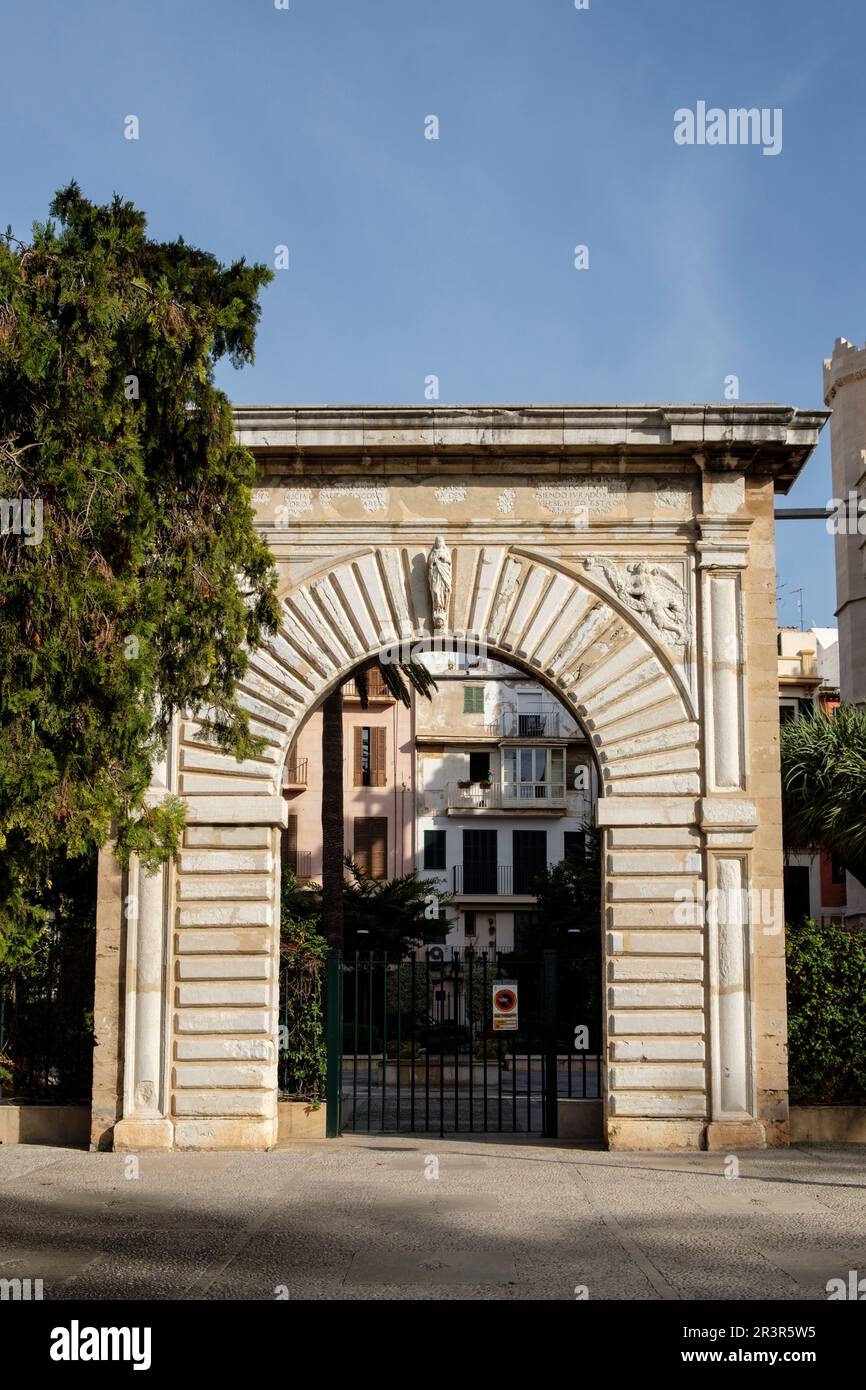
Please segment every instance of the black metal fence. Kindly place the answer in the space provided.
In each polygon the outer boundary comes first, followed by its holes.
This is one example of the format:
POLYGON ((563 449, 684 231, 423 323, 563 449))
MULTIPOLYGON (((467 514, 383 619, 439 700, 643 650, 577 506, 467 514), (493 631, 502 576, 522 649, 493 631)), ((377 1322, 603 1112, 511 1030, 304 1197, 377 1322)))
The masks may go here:
POLYGON ((71 1102, 89 1100, 92 1092, 95 932, 93 928, 55 932, 50 930, 38 948, 37 956, 28 971, 0 978, 0 1076, 4 1077, 0 1093, 7 1098, 71 1102))
MULTIPOLYGON (((429 948, 424 956, 395 962, 368 952, 331 963, 329 995, 329 1106, 340 1100, 342 1129, 352 1132, 495 1132, 556 1134, 557 1099, 600 1099, 603 1093, 600 1011, 591 1002, 599 995, 551 951, 531 959, 429 948), (505 980, 517 986, 517 1028, 506 1032, 494 1025, 493 988, 505 980)), ((340 1131, 329 1113, 329 1128, 340 1131)))

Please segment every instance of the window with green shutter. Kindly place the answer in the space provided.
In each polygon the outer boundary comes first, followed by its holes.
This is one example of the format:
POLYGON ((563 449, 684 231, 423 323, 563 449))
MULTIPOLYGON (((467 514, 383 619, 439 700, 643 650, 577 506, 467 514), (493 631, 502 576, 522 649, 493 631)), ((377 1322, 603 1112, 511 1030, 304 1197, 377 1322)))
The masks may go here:
POLYGON ((464 705, 463 710, 464 714, 483 714, 484 710, 484 686, 468 685, 464 687, 464 705))

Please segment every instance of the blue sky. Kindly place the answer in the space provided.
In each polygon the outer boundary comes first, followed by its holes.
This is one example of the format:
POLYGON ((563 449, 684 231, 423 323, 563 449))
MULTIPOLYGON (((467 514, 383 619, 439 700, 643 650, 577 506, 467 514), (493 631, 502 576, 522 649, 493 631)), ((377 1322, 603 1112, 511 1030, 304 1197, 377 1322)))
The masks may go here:
MULTIPOLYGON (((866 6, 833 0, 591 0, 588 12, 565 0, 296 0, 284 11, 267 0, 42 0, 5 9, 1 222, 20 234, 45 213, 51 193, 74 177, 94 201, 118 192, 146 210, 154 237, 187 239, 229 260, 241 255, 272 264, 276 245, 288 245, 291 262, 265 293, 256 365, 240 373, 221 369, 219 381, 237 402, 423 403, 425 377, 439 376, 441 403, 720 401, 729 375, 739 376, 741 400, 821 406, 821 361, 840 334, 862 343, 866 329, 863 77, 866 6), (701 101, 711 106, 783 108, 783 152, 766 158, 759 147, 676 146, 673 112, 701 101), (590 270, 574 270, 575 245, 589 246, 590 270), (140 140, 123 138, 125 116, 140 120, 140 140), (423 138, 428 115, 439 117, 439 140, 423 138)), ((805 623, 832 624, 835 596, 831 540, 820 521, 780 525, 781 622, 797 623, 796 589, 803 587, 805 623)), ((822 506, 831 495, 827 437, 787 503, 822 506)))

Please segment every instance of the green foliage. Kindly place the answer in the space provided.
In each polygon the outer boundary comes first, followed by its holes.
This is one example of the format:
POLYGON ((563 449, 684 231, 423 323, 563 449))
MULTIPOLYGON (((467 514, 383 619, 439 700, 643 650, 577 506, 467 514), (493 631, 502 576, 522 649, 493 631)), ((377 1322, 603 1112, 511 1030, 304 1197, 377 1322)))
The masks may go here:
MULTIPOLYGON (((553 948, 558 952, 560 989, 563 1000, 568 999, 572 1020, 589 1025, 591 1046, 600 1046, 600 1023, 602 1003, 601 913, 602 873, 602 833, 588 822, 582 828, 585 835, 585 853, 574 852, 539 876, 534 886, 537 897, 534 925, 523 941, 523 954, 535 956, 553 948)), ((562 1043, 571 1048, 571 1038, 566 1035, 562 1043)))
POLYGON ((372 669, 379 673, 389 694, 409 708, 411 702, 410 687, 429 700, 439 687, 431 672, 423 663, 415 660, 399 663, 388 662, 378 659, 375 664, 359 670, 353 675, 361 706, 365 710, 369 703, 369 674, 372 669))
POLYGON ((781 728, 781 750, 784 834, 787 850, 794 852, 823 850, 840 861, 862 882, 866 883, 866 709, 845 704, 829 715, 820 710, 785 723, 781 728))
POLYGON ((291 871, 283 870, 282 879, 281 916, 281 963, 283 975, 281 1007, 280 1088, 293 1098, 306 1100, 317 1109, 324 1098, 326 1074, 326 1048, 324 1038, 323 993, 328 945, 319 932, 319 917, 314 904, 303 900, 310 896, 300 892, 291 871))
POLYGON ((792 1100, 801 1103, 866 1104, 866 935, 853 933, 840 926, 819 926, 813 920, 786 927, 789 1064, 789 1080, 792 1100))
POLYGON ((267 268, 237 262, 228 267, 180 240, 166 244, 148 239, 144 214, 116 196, 108 206, 90 204, 73 183, 53 199, 50 221, 34 227, 31 244, 0 236, 0 498, 41 503, 43 538, 36 544, 7 527, 0 547, 0 936, 39 929, 39 901, 59 859, 88 856, 116 831, 121 859, 134 850, 152 867, 175 850, 182 818, 177 803, 144 810, 143 798, 173 714, 179 706, 194 711, 217 744, 243 758, 257 747, 235 693, 250 648, 277 623, 275 576, 268 548, 254 531, 251 498, 256 462, 234 439, 230 402, 213 384, 213 365, 226 354, 237 367, 252 360, 259 292, 271 277, 267 268))
POLYGON ((438 894, 436 880, 421 878, 416 870, 389 880, 374 879, 365 874, 348 856, 345 862, 351 873, 344 892, 345 949, 348 957, 356 951, 384 953, 391 959, 407 958, 420 946, 442 932, 437 917, 431 918, 426 914, 432 907, 438 910, 449 905, 452 898, 438 894))
POLYGON ((587 822, 582 828, 585 835, 585 855, 574 851, 559 863, 544 870, 532 885, 537 897, 535 922, 528 945, 532 954, 539 953, 546 949, 557 949, 564 955, 574 954, 586 942, 598 947, 601 931, 601 862, 602 848, 601 833, 587 822))

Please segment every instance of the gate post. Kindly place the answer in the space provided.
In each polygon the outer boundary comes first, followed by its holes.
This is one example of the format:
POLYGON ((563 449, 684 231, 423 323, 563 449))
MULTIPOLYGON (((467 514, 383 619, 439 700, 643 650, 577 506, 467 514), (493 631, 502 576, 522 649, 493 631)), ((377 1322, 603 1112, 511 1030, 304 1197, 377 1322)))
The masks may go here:
POLYGON ((342 1128, 342 1044, 343 1022, 343 971, 342 952, 336 948, 328 951, 326 975, 326 1138, 340 1137, 342 1128))
POLYGON ((558 1091, 557 1054, 557 967, 558 955, 556 950, 545 950, 543 954, 542 975, 542 1027, 543 1051, 543 1137, 557 1137, 558 1131, 557 1103, 558 1091))

